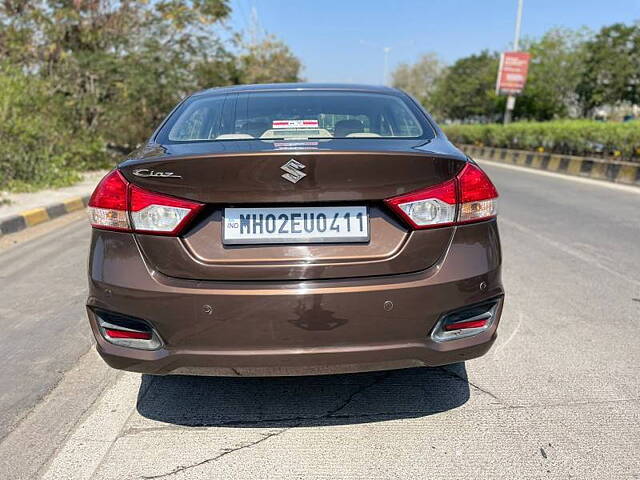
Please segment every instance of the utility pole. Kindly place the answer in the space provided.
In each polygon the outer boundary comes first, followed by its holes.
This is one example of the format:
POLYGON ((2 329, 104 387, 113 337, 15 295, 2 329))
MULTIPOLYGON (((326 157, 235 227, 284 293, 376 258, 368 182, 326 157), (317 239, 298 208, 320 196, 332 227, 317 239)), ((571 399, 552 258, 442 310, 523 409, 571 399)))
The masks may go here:
MULTIPOLYGON (((518 4, 514 36, 513 47, 513 51, 518 51, 519 47, 519 41, 521 25, 523 6, 523 0, 518 0, 518 4)), ((508 95, 507 99, 505 112, 504 117, 504 124, 507 124, 511 122, 512 115, 515 105, 516 97, 513 95, 508 95)))
POLYGON ((250 19, 250 23, 248 31, 250 40, 250 44, 252 47, 258 45, 259 41, 262 36, 262 29, 256 7, 252 5, 251 10, 250 19))
POLYGON ((381 50, 383 54, 383 74, 382 83, 387 86, 391 84, 389 72, 389 55, 392 50, 402 47, 407 46, 413 45, 413 41, 407 42, 403 44, 399 44, 384 46, 376 43, 372 43, 364 40, 360 40, 360 44, 377 49, 381 50))
POLYGON ((388 87, 389 83, 388 68, 388 64, 389 54, 391 50, 391 47, 385 47, 383 48, 384 56, 384 61, 383 80, 383 84, 388 87))
POLYGON ((380 46, 379 44, 375 43, 368 42, 364 40, 360 40, 360 44, 377 49, 381 49, 383 56, 383 76, 382 81, 383 85, 388 85, 388 68, 389 54, 393 47, 389 46, 380 46))

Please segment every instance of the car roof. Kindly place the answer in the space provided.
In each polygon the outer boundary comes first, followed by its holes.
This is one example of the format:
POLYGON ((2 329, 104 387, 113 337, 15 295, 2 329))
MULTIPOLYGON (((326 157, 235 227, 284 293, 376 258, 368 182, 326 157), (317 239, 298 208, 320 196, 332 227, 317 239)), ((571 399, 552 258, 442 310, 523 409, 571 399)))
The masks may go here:
POLYGON ((326 90, 361 91, 371 92, 399 94, 401 90, 385 86, 360 84, 340 83, 277 83, 275 84, 259 84, 237 85, 225 87, 220 87, 203 90, 195 93, 192 95, 219 94, 260 91, 283 91, 326 90))

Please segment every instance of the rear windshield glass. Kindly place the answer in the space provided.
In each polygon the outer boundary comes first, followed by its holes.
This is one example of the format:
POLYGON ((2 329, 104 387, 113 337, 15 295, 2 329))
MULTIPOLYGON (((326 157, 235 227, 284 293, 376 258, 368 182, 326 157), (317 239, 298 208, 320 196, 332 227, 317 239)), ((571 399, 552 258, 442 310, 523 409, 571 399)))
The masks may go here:
POLYGON ((176 110, 160 133, 158 141, 165 143, 236 140, 255 140, 357 138, 401 138, 414 139, 433 138, 433 131, 415 105, 400 96, 379 93, 324 91, 288 91, 284 92, 259 92, 196 96, 189 99, 176 110))

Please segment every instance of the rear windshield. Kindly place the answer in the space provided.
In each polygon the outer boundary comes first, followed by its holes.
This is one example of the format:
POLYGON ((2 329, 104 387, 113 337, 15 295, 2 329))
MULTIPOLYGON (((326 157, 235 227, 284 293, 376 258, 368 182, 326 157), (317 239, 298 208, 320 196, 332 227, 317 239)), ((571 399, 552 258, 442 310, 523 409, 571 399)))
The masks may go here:
POLYGON ((353 138, 389 138, 430 139, 435 135, 421 112, 412 103, 401 96, 379 93, 331 91, 284 91, 280 92, 257 92, 220 95, 206 95, 191 97, 180 106, 161 130, 158 140, 163 143, 201 142, 235 140, 279 140, 353 138))

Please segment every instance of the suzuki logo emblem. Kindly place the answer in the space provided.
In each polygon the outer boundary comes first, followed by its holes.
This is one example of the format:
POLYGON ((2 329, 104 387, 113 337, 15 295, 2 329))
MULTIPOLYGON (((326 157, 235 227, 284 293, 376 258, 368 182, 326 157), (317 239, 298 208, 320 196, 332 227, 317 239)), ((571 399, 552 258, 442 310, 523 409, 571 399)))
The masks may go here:
POLYGON ((305 165, 291 158, 289 161, 280 167, 280 168, 286 172, 285 174, 281 175, 281 177, 293 183, 296 183, 308 175, 301 171, 301 170, 305 168, 305 165))

